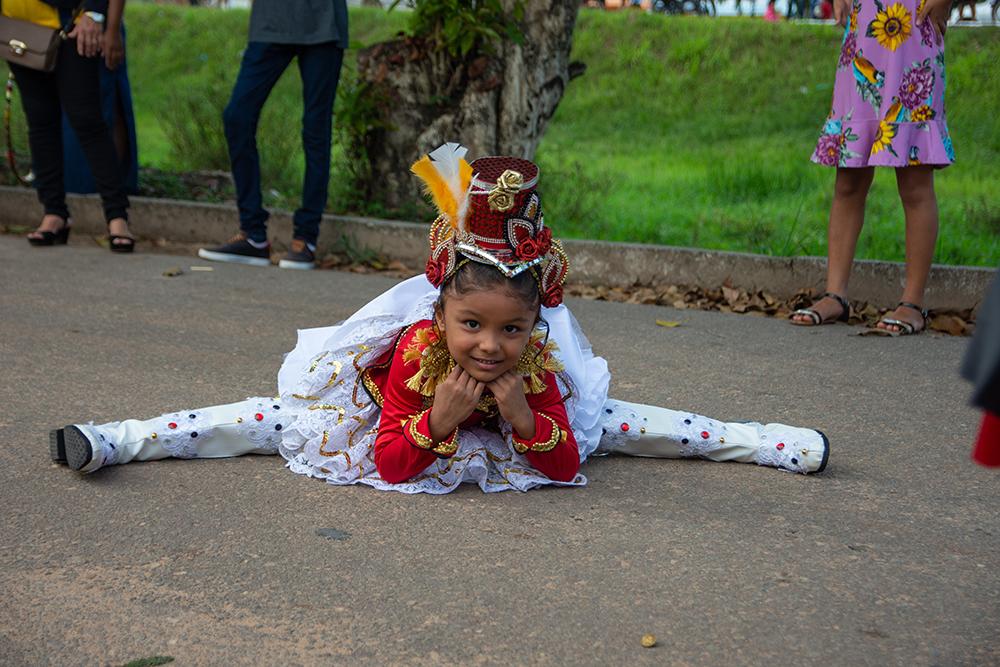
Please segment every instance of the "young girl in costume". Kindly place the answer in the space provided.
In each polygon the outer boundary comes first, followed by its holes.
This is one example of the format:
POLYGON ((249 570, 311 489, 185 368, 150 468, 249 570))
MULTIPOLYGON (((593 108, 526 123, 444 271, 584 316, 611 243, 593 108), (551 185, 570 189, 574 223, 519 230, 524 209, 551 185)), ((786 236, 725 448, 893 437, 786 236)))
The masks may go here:
POLYGON ((825 294, 809 307, 792 313, 792 323, 810 326, 848 319, 847 289, 856 246, 863 223, 866 200, 876 166, 894 168, 906 226, 906 279, 900 302, 876 326, 889 334, 909 335, 924 330, 926 314, 922 303, 938 232, 938 210, 934 187, 934 170, 951 164, 955 157, 945 118, 945 68, 943 39, 952 0, 871 0, 834 0, 835 18, 845 29, 835 80, 832 109, 819 138, 811 161, 837 169, 828 233, 828 262, 825 294))
POLYGON ((285 359, 278 376, 279 398, 252 398, 235 404, 171 413, 150 420, 71 425, 51 433, 52 457, 86 474, 107 465, 166 458, 205 458, 255 454, 281 454, 293 472, 339 484, 362 484, 409 493, 447 493, 463 482, 476 482, 484 491, 525 490, 545 484, 584 485, 578 466, 589 456, 614 452, 647 457, 693 457, 767 465, 801 473, 820 472, 826 465, 830 445, 819 431, 776 424, 725 423, 690 413, 606 399, 610 377, 604 359, 596 357, 574 318, 561 302, 569 262, 543 220, 536 165, 526 160, 493 156, 466 163, 464 147, 448 143, 417 162, 412 169, 424 181, 441 213, 430 229, 430 255, 424 275, 407 280, 381 295, 338 326, 300 331, 297 346, 285 359))

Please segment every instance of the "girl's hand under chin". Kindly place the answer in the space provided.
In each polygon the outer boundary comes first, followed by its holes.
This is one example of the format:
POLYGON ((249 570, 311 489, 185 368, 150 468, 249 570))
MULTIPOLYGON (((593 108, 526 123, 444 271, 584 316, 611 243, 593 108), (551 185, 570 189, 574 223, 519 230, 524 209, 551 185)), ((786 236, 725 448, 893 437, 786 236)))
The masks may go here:
POLYGON ((444 381, 437 386, 429 420, 431 435, 435 441, 442 441, 448 438, 458 425, 470 416, 478 403, 486 385, 476 380, 457 365, 444 381))
POLYGON ((513 371, 508 371, 488 384, 488 387, 496 399, 501 416, 513 426, 519 438, 523 440, 532 440, 535 436, 535 418, 527 402, 522 377, 513 371))

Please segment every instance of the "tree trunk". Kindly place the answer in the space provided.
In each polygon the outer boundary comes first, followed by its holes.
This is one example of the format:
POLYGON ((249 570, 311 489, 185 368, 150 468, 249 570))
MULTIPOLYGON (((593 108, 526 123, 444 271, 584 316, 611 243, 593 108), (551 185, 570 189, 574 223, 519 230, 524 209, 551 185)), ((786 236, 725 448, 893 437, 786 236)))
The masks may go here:
POLYGON ((522 45, 505 40, 492 55, 472 55, 459 61, 420 38, 401 38, 369 47, 359 54, 359 80, 373 91, 381 111, 380 128, 369 132, 364 141, 371 172, 366 184, 368 196, 392 209, 404 206, 419 198, 419 186, 407 169, 419 156, 450 140, 469 147, 469 157, 506 154, 533 159, 547 123, 554 113, 570 79, 569 57, 579 0, 531 0, 525 3, 522 45))

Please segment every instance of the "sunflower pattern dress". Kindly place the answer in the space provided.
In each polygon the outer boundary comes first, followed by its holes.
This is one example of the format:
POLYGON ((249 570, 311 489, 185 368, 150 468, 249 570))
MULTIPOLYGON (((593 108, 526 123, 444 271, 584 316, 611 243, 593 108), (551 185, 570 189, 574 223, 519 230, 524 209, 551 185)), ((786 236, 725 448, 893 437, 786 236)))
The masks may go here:
POLYGON ((812 158, 818 164, 837 167, 860 167, 877 166, 900 167, 921 165, 948 166, 955 157, 945 118, 944 96, 946 79, 943 40, 939 39, 929 20, 917 24, 916 18, 926 0, 902 0, 884 4, 879 0, 854 0, 849 20, 845 30, 836 74, 831 112, 823 127, 812 158))

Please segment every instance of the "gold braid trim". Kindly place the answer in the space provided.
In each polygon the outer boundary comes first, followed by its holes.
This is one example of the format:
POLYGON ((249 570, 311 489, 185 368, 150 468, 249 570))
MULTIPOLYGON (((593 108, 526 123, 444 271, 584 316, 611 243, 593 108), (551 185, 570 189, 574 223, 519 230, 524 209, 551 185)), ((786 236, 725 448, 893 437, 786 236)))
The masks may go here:
MULTIPOLYGON (((404 351, 403 360, 407 363, 418 361, 418 371, 405 382, 408 388, 426 397, 433 397, 438 385, 446 379, 457 364, 448 351, 446 340, 430 325, 429 325, 415 330, 413 338, 404 351)), ((532 332, 529 341, 521 355, 514 371, 522 376, 526 395, 543 393, 547 388, 545 378, 548 373, 557 373, 564 370, 564 365, 554 356, 559 346, 553 341, 542 342, 545 338, 545 332, 536 329, 532 332)))
POLYGON ((519 358, 515 371, 523 377, 525 393, 536 394, 543 393, 547 388, 544 379, 548 372, 556 373, 564 370, 564 366, 554 355, 558 348, 557 344, 550 340, 542 344, 545 337, 545 333, 537 329, 532 332, 530 340, 519 358))
POLYGON ((518 453, 523 454, 529 450, 537 452, 548 452, 555 448, 558 443, 566 441, 566 434, 551 417, 543 413, 536 413, 550 422, 552 426, 552 431, 550 437, 545 442, 537 442, 531 443, 524 441, 517 436, 515 432, 512 436, 513 447, 518 453))
POLYGON ((404 351, 403 360, 407 363, 414 361, 418 361, 418 371, 405 382, 408 388, 425 396, 433 396, 438 385, 446 379, 454 367, 456 363, 448 351, 446 343, 438 334, 431 325, 415 330, 413 338, 410 343, 404 351))
POLYGON ((430 409, 427 409, 410 417, 402 422, 402 426, 410 437, 410 441, 416 446, 422 449, 428 450, 439 456, 445 457, 449 457, 456 453, 458 446, 457 438, 458 434, 458 427, 454 430, 448 439, 439 443, 435 443, 433 439, 419 432, 417 426, 430 409))

